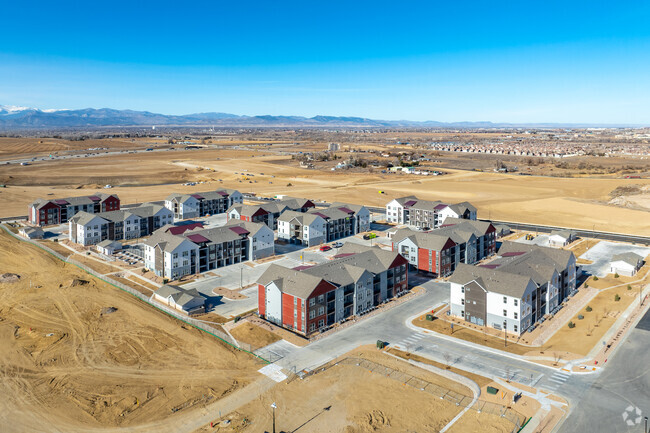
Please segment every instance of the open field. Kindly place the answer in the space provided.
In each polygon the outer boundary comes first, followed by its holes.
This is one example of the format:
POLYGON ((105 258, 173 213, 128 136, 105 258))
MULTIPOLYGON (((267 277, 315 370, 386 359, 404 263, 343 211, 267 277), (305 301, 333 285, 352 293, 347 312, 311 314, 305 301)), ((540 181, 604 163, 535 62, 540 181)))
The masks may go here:
POLYGON ((35 247, 18 241, 0 230, 0 271, 21 275, 17 282, 0 284, 0 391, 4 396, 0 403, 3 432, 48 431, 86 432, 99 427, 134 427, 157 422, 171 425, 184 419, 205 404, 213 402, 256 379, 259 363, 245 353, 236 351, 208 335, 181 323, 142 303, 135 298, 90 276, 74 266, 63 263, 35 247))
POLYGON ((129 154, 73 160, 46 161, 25 167, 14 165, 3 167, 0 177, 0 183, 7 183, 7 188, 0 189, 1 216, 24 215, 30 202, 37 197, 53 197, 96 193, 99 187, 108 184, 114 185, 114 189, 104 191, 118 194, 124 204, 162 199, 172 192, 193 192, 224 187, 236 188, 243 192, 269 196, 283 194, 335 201, 345 201, 383 207, 391 198, 413 194, 425 199, 438 199, 454 202, 468 200, 478 207, 479 218, 487 218, 646 235, 650 235, 650 225, 646 224, 647 211, 608 204, 610 193, 620 186, 633 185, 650 185, 650 179, 594 178, 558 178, 450 170, 446 176, 424 176, 392 175, 351 170, 335 171, 299 168, 289 155, 281 155, 265 148, 255 149, 220 149, 129 154), (179 185, 187 181, 206 182, 195 186, 179 185), (249 175, 247 180, 240 174, 245 170, 249 175))
MULTIPOLYGON (((226 417, 232 421, 229 427, 219 427, 218 432, 233 432, 260 433, 271 430, 272 420, 271 403, 276 402, 276 419, 277 431, 349 433, 384 432, 421 432, 438 431, 460 412, 461 408, 450 402, 411 386, 407 386, 399 381, 376 372, 371 372, 358 366, 341 364, 303 379, 280 384, 247 405, 238 409, 236 414, 226 417)), ((456 382, 385 355, 368 346, 349 354, 373 361, 447 388, 469 395, 470 390, 456 382)), ((486 432, 512 432, 513 424, 497 415, 483 413, 478 417, 486 432)), ((205 427, 201 432, 215 431, 205 427)), ((468 418, 467 423, 474 425, 474 421, 468 418)))

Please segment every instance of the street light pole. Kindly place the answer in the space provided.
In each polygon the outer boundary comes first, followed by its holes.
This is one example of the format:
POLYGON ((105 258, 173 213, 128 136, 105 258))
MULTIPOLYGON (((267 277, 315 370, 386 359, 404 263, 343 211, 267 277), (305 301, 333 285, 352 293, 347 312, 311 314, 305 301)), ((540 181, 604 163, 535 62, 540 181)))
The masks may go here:
POLYGON ((275 416, 275 410, 277 406, 276 406, 275 402, 271 405, 273 412, 273 433, 276 433, 275 416))
POLYGON ((646 417, 648 416, 644 417, 645 425, 644 429, 644 433, 648 433, 648 417, 646 417))

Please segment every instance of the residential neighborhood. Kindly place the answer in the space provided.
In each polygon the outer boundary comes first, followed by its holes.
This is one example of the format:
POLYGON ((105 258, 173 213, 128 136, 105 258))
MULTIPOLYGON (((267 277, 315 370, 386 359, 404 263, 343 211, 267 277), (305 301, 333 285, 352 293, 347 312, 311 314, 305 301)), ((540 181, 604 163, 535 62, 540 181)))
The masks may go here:
POLYGON ((468 202, 464 202, 455 204, 448 204, 438 201, 421 200, 414 196, 408 196, 395 199, 386 204, 386 219, 389 223, 404 224, 419 228, 433 229, 441 226, 448 217, 476 220, 476 208, 468 202))
POLYGON ((480 326, 487 326, 519 335, 538 323, 544 316, 555 312, 560 303, 576 290, 576 260, 573 252, 546 247, 524 245, 513 242, 503 242, 496 258, 484 264, 476 265, 460 264, 450 278, 450 307, 451 315, 480 326))
POLYGON ((83 211, 87 213, 94 214, 111 211, 115 211, 120 209, 120 199, 115 194, 108 194, 98 193, 90 196, 73 197, 45 200, 47 199, 38 199, 30 204, 28 212, 28 221, 33 225, 41 226, 65 223, 79 212, 83 211))
POLYGON ((231 189, 220 189, 220 190, 188 194, 170 194, 165 200, 165 207, 172 211, 175 219, 180 220, 195 218, 211 215, 224 213, 234 204, 243 202, 243 196, 239 191, 231 189))
POLYGON ((364 247, 347 243, 329 263, 292 269, 272 264, 258 280, 258 311, 260 316, 274 323, 307 336, 357 315, 361 315, 378 305, 404 293, 408 289, 407 262, 399 254, 374 247, 364 247))

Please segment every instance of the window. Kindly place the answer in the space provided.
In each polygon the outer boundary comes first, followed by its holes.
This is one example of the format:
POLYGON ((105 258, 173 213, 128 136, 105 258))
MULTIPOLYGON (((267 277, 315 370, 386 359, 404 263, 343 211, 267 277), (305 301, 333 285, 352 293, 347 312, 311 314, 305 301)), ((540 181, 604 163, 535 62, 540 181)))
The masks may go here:
POLYGON ((314 331, 316 329, 316 325, 315 323, 311 323, 310 326, 310 331, 314 331))
POLYGON ((465 300, 463 299, 461 299, 461 305, 465 305, 465 300))
POLYGON ((315 317, 315 312, 317 311, 313 310, 310 310, 309 317, 310 319, 314 319, 315 317))
POLYGON ((506 317, 507 315, 507 310, 504 309, 503 312, 503 316, 506 317))
POLYGON ((461 293, 465 293, 465 288, 463 285, 461 288, 461 293))
POLYGON ((185 257, 187 257, 189 253, 188 251, 185 251, 181 254, 185 257))
POLYGON ((514 312, 514 319, 518 319, 518 313, 516 312, 514 312))
POLYGON ((315 298, 310 298, 309 301, 309 305, 310 307, 315 305, 315 298))
POLYGON ((319 295, 318 298, 318 302, 321 303, 322 303, 324 299, 324 295, 319 295))
POLYGON ((516 299, 514 299, 514 306, 518 306, 518 300, 516 299))
POLYGON ((503 299, 503 303, 506 304, 507 302, 507 297, 504 296, 503 299))
POLYGON ((513 328, 514 332, 518 332, 518 328, 517 325, 513 325, 515 326, 513 328))
POLYGON ((320 308, 319 306, 318 313, 319 316, 324 314, 325 310, 324 307, 321 306, 320 308))
POLYGON ((324 326, 324 320, 322 319, 318 321, 318 327, 320 328, 324 326))
POLYGON ((173 253, 173 258, 176 259, 178 258, 178 253, 173 253))

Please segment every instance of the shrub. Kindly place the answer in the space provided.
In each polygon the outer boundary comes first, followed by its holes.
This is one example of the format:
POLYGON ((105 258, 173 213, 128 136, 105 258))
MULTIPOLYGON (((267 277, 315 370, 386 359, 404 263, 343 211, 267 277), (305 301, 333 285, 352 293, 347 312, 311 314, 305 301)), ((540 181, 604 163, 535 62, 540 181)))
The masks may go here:
POLYGON ((600 279, 596 276, 594 276, 593 279, 593 281, 597 281, 600 279))
POLYGON ((577 316, 579 320, 583 320, 584 318, 584 316, 583 315, 579 315, 577 316))
POLYGON ((574 322, 570 321, 568 324, 568 327, 572 329, 576 327, 574 326, 576 326, 574 322))
POLYGON ((618 294, 616 294, 614 299, 616 302, 620 301, 621 298, 620 297, 618 294))
POLYGON ((619 274, 617 273, 615 273, 614 276, 614 278, 619 278, 619 274))
POLYGON ((584 287, 587 288, 589 287, 588 283, 585 282, 584 287))
POLYGON ((426 316, 426 320, 429 321, 433 321, 433 315, 431 314, 427 314, 426 316))
POLYGON ((632 287, 629 283, 627 286, 627 290, 631 290, 632 288, 632 287))
POLYGON ((589 304, 586 308, 587 313, 588 312, 591 312, 592 311, 592 307, 589 306, 589 304))
POLYGON ((289 183, 285 186, 289 187, 292 187, 292 183, 289 183))

